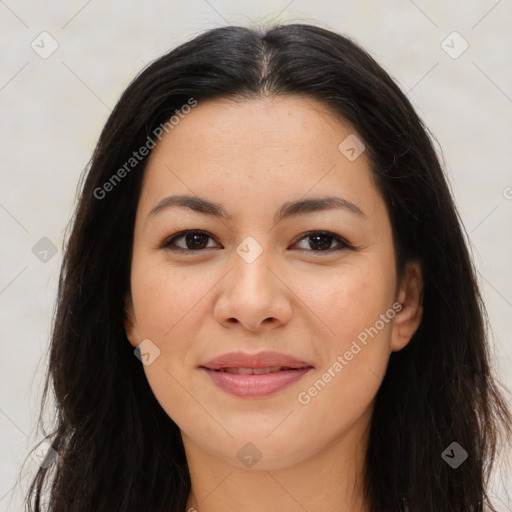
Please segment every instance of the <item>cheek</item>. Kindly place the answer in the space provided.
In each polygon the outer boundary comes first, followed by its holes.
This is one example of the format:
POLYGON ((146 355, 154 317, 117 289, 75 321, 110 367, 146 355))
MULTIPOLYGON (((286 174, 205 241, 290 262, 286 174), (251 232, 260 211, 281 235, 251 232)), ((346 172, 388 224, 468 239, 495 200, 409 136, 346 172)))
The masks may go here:
POLYGON ((390 324, 386 323, 382 327, 380 319, 392 306, 395 288, 395 278, 392 265, 387 265, 387 258, 367 258, 356 265, 351 265, 329 275, 328 283, 315 287, 314 283, 310 283, 310 306, 328 328, 330 342, 334 343, 336 349, 342 349, 348 343, 377 322, 379 329, 388 334, 390 324))
POLYGON ((202 301, 214 282, 210 283, 207 275, 188 269, 171 268, 164 265, 155 265, 150 267, 134 264, 134 269, 132 273, 132 295, 139 334, 149 338, 154 337, 155 341, 165 346, 169 340, 175 337, 175 332, 183 330, 186 326, 190 327, 197 326, 196 318, 201 310, 202 301))
POLYGON ((368 258, 359 265, 355 265, 331 276, 327 293, 321 294, 318 288, 315 296, 311 296, 311 307, 315 309, 324 324, 329 328, 322 344, 325 350, 322 368, 308 381, 303 389, 306 395, 301 403, 310 402, 316 414, 322 414, 319 405, 329 403, 343 405, 340 414, 345 417, 357 417, 370 403, 377 391, 386 370, 390 354, 392 325, 395 312, 392 307, 395 288, 392 253, 390 259, 383 256, 368 258))
POLYGON ((158 347, 159 355, 151 365, 143 366, 146 376, 156 398, 174 420, 174 410, 190 410, 190 405, 180 383, 186 384, 191 371, 195 366, 197 355, 197 340, 201 338, 200 330, 208 312, 208 293, 216 283, 215 276, 209 276, 207 271, 191 268, 174 268, 165 263, 151 264, 148 258, 147 265, 142 258, 138 260, 134 258, 131 279, 132 296, 139 340, 149 339, 158 347))
POLYGON ((144 372, 155 397, 165 411, 178 425, 187 424, 202 414, 196 403, 186 391, 190 385, 189 381, 194 349, 194 339, 197 339, 205 301, 201 301, 213 283, 208 285, 207 276, 192 278, 192 269, 182 270, 164 265, 147 265, 142 261, 134 260, 132 271, 132 295, 137 325, 137 331, 141 341, 148 338, 159 348, 159 355, 151 364, 144 366, 144 372))

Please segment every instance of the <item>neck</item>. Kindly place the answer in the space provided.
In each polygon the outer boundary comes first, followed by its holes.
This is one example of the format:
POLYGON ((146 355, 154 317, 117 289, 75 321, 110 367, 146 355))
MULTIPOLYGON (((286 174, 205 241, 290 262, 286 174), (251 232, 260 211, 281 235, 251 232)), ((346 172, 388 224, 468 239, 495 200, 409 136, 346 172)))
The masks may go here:
MULTIPOLYGON (((312 457, 301 461, 291 466, 271 470, 259 469, 243 469, 234 466, 202 450, 189 438, 182 434, 186 451, 191 481, 191 490, 187 503, 186 512, 237 512, 241 510, 245 512, 266 512, 270 510, 293 512, 325 512, 325 510, 335 510, 341 512, 367 512, 369 508, 363 493, 364 476, 363 472, 367 443, 367 427, 362 436, 360 429, 356 428, 339 436, 312 457)), ((366 420, 369 426, 370 410, 360 420, 366 420)))

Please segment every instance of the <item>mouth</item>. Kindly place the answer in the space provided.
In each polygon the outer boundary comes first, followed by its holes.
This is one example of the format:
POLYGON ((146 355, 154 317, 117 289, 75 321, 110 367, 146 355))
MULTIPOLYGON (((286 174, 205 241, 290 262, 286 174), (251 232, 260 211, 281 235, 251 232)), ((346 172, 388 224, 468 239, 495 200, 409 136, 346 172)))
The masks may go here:
POLYGON ((248 398, 265 397, 276 393, 281 390, 294 384, 315 367, 310 364, 287 355, 274 352, 263 352, 255 354, 248 354, 239 352, 222 355, 200 366, 200 369, 207 373, 214 384, 223 391, 235 396, 248 398))
POLYGON ((257 368, 247 368, 233 367, 229 367, 218 369, 213 369, 213 371, 220 372, 235 374, 244 375, 259 375, 279 372, 284 371, 293 371, 305 369, 306 367, 295 368, 283 366, 273 366, 275 367, 257 368))

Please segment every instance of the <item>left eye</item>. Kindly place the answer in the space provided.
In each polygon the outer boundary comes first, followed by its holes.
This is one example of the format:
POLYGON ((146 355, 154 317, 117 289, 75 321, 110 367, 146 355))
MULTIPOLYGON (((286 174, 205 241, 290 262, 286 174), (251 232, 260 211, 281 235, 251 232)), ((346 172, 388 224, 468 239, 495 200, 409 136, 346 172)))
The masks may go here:
MULTIPOLYGON (((347 249, 351 247, 347 242, 337 235, 333 233, 329 232, 325 232, 311 232, 306 234, 302 236, 300 240, 306 240, 310 239, 308 243, 310 247, 315 247, 312 252, 332 252, 338 250, 347 249), (331 248, 331 246, 333 242, 338 242, 338 247, 331 248)), ((304 250, 308 250, 307 248, 304 250)))
MULTIPOLYGON (((163 243, 162 247, 172 251, 185 253, 190 252, 200 251, 213 246, 208 246, 207 239, 212 238, 207 232, 196 230, 188 230, 175 235, 168 239, 163 243), (176 242, 181 239, 184 239, 185 247, 176 245, 176 242)), ((302 235, 298 242, 305 241, 309 245, 310 249, 306 248, 299 249, 315 252, 332 252, 351 248, 350 244, 334 233, 323 231, 314 231, 302 235), (333 242, 337 242, 338 246, 332 247, 333 242)))

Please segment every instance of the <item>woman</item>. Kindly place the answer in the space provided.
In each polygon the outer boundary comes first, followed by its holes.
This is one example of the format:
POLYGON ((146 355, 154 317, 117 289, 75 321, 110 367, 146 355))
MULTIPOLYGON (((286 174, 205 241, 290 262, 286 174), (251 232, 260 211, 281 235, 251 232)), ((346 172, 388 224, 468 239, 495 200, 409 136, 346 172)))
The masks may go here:
POLYGON ((55 464, 43 464, 33 483, 27 500, 30 510, 40 510, 39 495, 47 485, 51 511, 208 511, 327 510, 367 512, 449 512, 493 510, 486 484, 500 440, 510 440, 512 417, 491 373, 482 304, 459 218, 442 170, 425 128, 405 96, 371 57, 349 39, 319 27, 294 24, 263 30, 233 27, 210 30, 153 62, 130 84, 107 121, 87 172, 64 258, 45 394, 54 389, 58 408, 57 429, 47 437, 58 454, 55 464))

